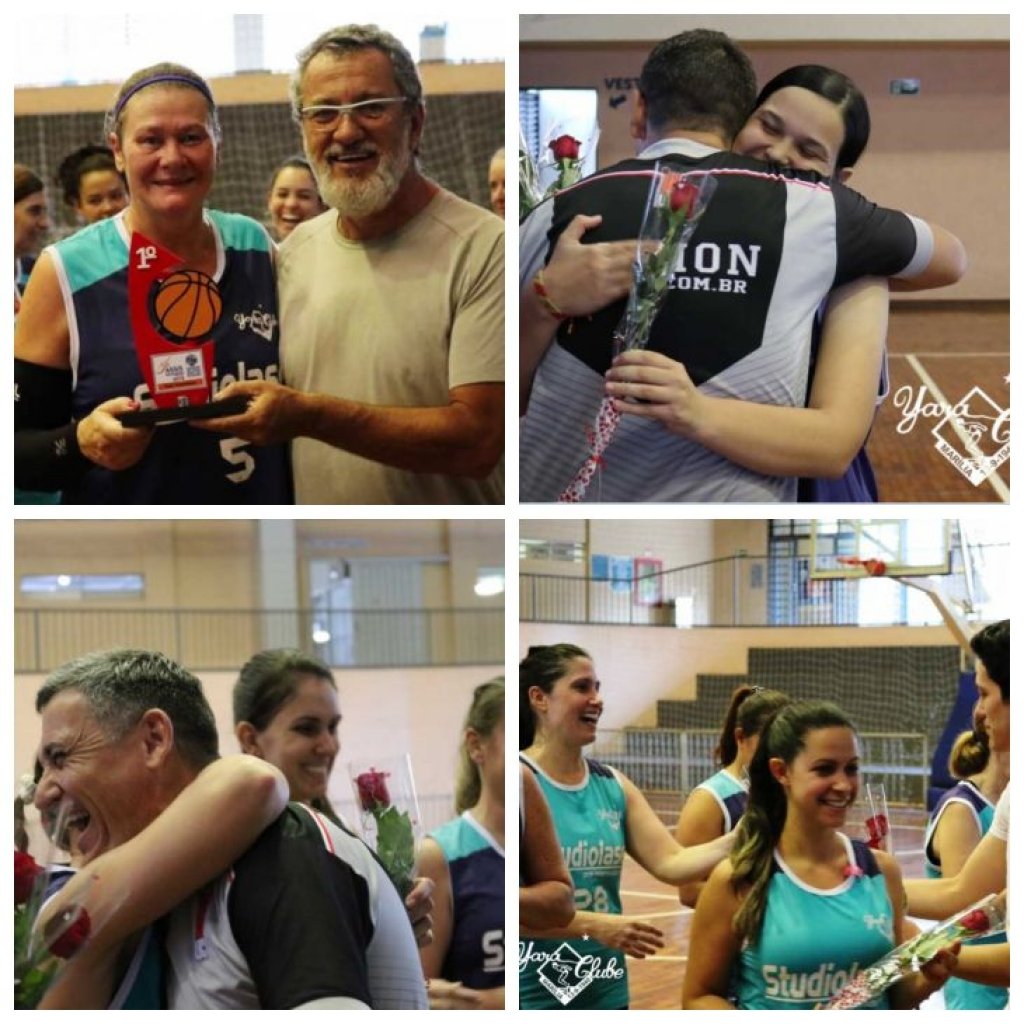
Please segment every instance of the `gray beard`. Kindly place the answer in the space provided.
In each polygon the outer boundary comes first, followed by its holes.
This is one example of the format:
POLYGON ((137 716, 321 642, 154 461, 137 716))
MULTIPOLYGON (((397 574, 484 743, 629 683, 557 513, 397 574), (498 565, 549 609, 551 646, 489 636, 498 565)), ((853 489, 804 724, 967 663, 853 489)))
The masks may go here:
POLYGON ((342 179, 332 175, 330 161, 311 161, 321 196, 325 203, 336 210, 342 217, 362 218, 378 213, 392 201, 409 166, 410 156, 408 149, 404 145, 399 153, 392 154, 382 154, 377 166, 368 177, 361 179, 342 179))

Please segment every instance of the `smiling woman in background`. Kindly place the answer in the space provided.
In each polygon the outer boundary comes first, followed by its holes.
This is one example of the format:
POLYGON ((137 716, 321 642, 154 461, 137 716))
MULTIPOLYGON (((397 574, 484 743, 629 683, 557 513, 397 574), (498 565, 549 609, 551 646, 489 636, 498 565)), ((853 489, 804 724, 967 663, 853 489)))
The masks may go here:
POLYGON ((56 177, 62 191, 65 204, 81 223, 88 225, 115 215, 128 205, 128 195, 124 178, 118 170, 113 153, 108 146, 85 145, 68 154, 59 165, 56 177))
POLYGON ((301 223, 322 213, 326 208, 320 197, 315 177, 307 160, 296 155, 285 160, 275 170, 268 195, 267 206, 270 217, 270 229, 276 241, 281 242, 301 223))

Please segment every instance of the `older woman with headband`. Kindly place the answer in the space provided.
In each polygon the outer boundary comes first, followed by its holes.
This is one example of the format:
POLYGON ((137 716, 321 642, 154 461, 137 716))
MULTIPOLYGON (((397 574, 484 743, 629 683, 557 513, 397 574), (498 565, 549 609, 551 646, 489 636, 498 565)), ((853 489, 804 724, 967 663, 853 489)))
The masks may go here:
POLYGON ((287 452, 280 444, 255 451, 242 439, 192 430, 185 424, 125 427, 117 416, 152 404, 136 354, 128 294, 131 237, 136 232, 179 257, 184 265, 207 276, 219 293, 222 310, 210 330, 216 352, 207 384, 211 400, 232 380, 278 378, 277 310, 271 240, 261 225, 246 217, 203 208, 215 174, 221 129, 210 88, 198 74, 178 64, 160 63, 136 72, 123 84, 105 121, 117 169, 125 175, 131 196, 128 208, 44 250, 25 293, 15 335, 16 415, 16 484, 40 490, 62 489, 64 503, 283 503, 291 500, 287 452))

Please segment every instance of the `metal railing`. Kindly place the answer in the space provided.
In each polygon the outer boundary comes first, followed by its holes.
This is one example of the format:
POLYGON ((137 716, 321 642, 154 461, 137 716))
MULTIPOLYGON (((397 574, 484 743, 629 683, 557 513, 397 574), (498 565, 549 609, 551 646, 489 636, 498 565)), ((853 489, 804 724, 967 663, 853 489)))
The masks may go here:
POLYGON ((922 621, 910 614, 907 589, 893 579, 811 579, 808 557, 774 557, 737 555, 655 573, 638 580, 524 573, 519 576, 521 621, 538 622, 677 626, 860 625, 866 616, 893 626, 922 621))
MULTIPOLYGON (((595 759, 619 769, 645 793, 671 793, 683 798, 694 788, 718 770, 713 752, 720 738, 720 731, 699 729, 679 730, 656 728, 601 730, 590 752, 595 759)), ((861 765, 861 783, 880 783, 884 785, 888 801, 894 804, 925 808, 930 770, 927 736, 919 733, 860 733, 861 765)))
POLYGON ((296 647, 337 667, 437 666, 504 663, 504 612, 503 608, 324 611, 93 609, 16 609, 14 634, 15 672, 46 672, 81 654, 121 646, 159 651, 191 669, 236 671, 254 652, 273 647, 296 647))

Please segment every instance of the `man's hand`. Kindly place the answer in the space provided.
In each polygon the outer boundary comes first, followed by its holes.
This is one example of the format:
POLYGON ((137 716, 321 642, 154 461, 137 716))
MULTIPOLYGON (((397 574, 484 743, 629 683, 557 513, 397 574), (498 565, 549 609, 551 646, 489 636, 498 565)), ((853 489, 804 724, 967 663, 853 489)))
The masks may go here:
POLYGON ((671 432, 683 437, 691 437, 699 421, 701 407, 706 399, 692 382, 681 363, 661 353, 638 349, 625 352, 616 357, 606 376, 605 393, 615 400, 615 409, 622 414, 639 416, 659 421, 671 432))
POLYGON ((549 262, 543 273, 543 283, 552 304, 566 316, 579 316, 593 313, 627 294, 632 281, 632 267, 638 244, 635 240, 582 244, 583 234, 601 224, 601 216, 576 215, 561 234, 549 262))
POLYGON ((290 440, 301 433, 302 421, 302 393, 272 381, 245 381, 231 384, 218 393, 218 399, 242 395, 250 399, 247 410, 243 414, 199 421, 194 421, 191 425, 197 428, 231 435, 259 445, 267 445, 290 440))
POLYGON ((483 1004, 483 998, 480 992, 468 988, 457 982, 436 978, 432 978, 427 980, 427 987, 430 1010, 470 1010, 481 1009, 483 1004))
POLYGON ((431 911, 433 907, 432 895, 434 888, 434 881, 429 878, 423 877, 415 879, 415 883, 413 888, 406 897, 405 902, 406 910, 413 928, 418 946, 423 947, 430 945, 433 940, 431 911))
POLYGON ((129 428, 122 425, 114 414, 138 410, 139 403, 126 397, 118 397, 102 403, 77 424, 77 440, 82 454, 92 462, 107 469, 117 471, 126 469, 136 464, 143 456, 152 436, 153 428, 143 427, 129 428))

